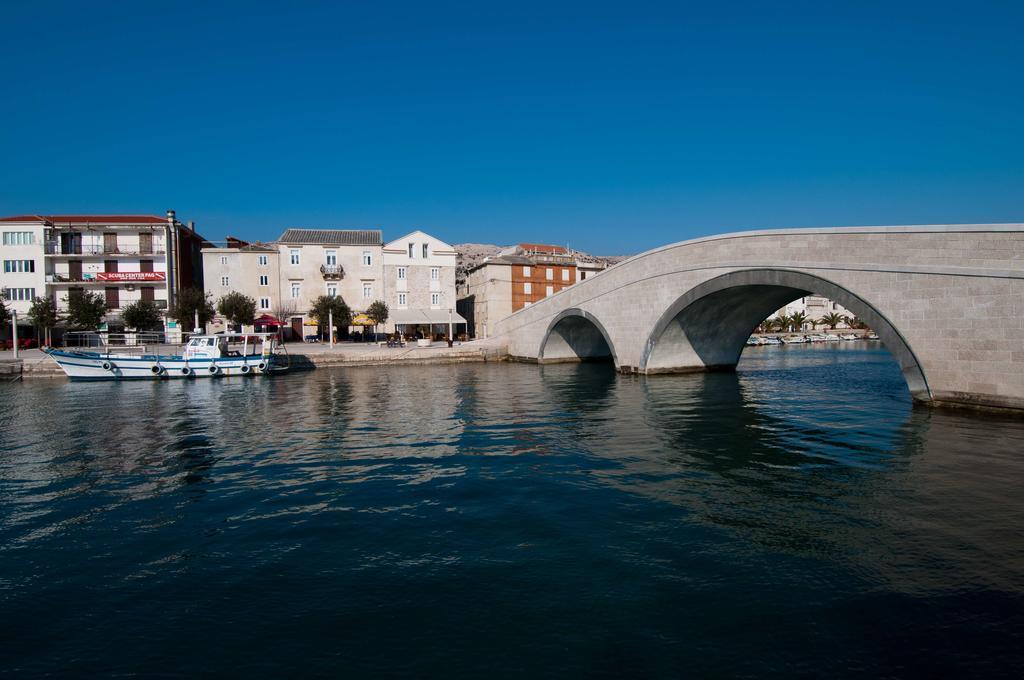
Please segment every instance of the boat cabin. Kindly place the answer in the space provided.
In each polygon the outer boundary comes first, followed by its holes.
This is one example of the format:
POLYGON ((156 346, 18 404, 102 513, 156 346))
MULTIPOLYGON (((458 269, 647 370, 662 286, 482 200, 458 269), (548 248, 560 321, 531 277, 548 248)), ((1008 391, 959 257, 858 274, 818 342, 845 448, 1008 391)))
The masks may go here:
POLYGON ((236 333, 220 333, 222 334, 192 336, 184 348, 184 359, 212 359, 234 357, 261 356, 270 356, 274 348, 276 334, 266 333, 241 334, 236 333))

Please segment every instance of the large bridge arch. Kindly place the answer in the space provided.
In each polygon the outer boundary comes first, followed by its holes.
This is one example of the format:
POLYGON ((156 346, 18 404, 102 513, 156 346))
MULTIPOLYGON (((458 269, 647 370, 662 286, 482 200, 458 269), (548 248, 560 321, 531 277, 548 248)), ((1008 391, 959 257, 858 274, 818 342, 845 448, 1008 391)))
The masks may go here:
POLYGON ((618 366, 613 344, 604 326, 594 315, 578 308, 571 308, 562 311, 553 318, 542 337, 537 355, 539 363, 561 363, 587 361, 612 361, 618 366))
POLYGON ((875 331, 898 363, 912 395, 919 400, 931 400, 931 394, 925 373, 918 358, 900 330, 870 302, 847 288, 820 276, 784 268, 753 268, 733 271, 708 280, 686 291, 664 311, 652 330, 642 351, 639 368, 642 373, 671 373, 731 369, 736 366, 750 334, 763 319, 793 300, 808 295, 821 295, 837 302, 854 313, 875 331))

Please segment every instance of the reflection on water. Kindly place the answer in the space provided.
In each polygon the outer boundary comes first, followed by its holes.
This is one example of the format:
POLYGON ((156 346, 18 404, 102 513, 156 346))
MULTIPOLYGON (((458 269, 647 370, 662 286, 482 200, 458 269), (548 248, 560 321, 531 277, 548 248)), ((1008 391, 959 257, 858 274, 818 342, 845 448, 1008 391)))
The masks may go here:
POLYGON ((1024 502, 1020 497, 1024 423, 1003 418, 913 408, 898 369, 883 350, 852 342, 833 346, 749 348, 736 374, 624 377, 603 365, 468 365, 325 370, 276 378, 116 384, 27 383, 0 391, 0 607, 0 668, 16 674, 55 672, 88 673, 407 674, 808 675, 1009 675, 1024 659, 1024 502))

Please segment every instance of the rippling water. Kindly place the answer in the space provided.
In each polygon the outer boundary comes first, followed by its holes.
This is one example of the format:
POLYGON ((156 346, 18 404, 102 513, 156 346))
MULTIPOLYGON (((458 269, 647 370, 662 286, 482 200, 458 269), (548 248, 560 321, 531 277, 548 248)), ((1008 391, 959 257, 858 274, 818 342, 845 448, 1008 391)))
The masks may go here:
POLYGON ((837 346, 748 348, 737 374, 621 377, 606 366, 486 364, 325 370, 276 378, 105 384, 36 381, 0 388, 0 673, 287 676, 478 675, 739 676, 1014 676, 1024 662, 1024 421, 913 408, 897 367, 883 350, 850 342, 837 346))

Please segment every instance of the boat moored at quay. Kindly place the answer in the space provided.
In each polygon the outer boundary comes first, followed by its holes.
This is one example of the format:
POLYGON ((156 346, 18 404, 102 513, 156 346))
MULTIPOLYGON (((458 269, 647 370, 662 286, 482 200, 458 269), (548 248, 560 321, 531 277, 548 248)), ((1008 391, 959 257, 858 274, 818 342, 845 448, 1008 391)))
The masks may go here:
POLYGON ((196 335, 191 337, 180 354, 109 352, 97 352, 68 349, 45 350, 72 380, 99 380, 205 378, 234 376, 265 375, 288 370, 287 355, 282 355, 275 333, 222 333, 213 335, 196 335))

